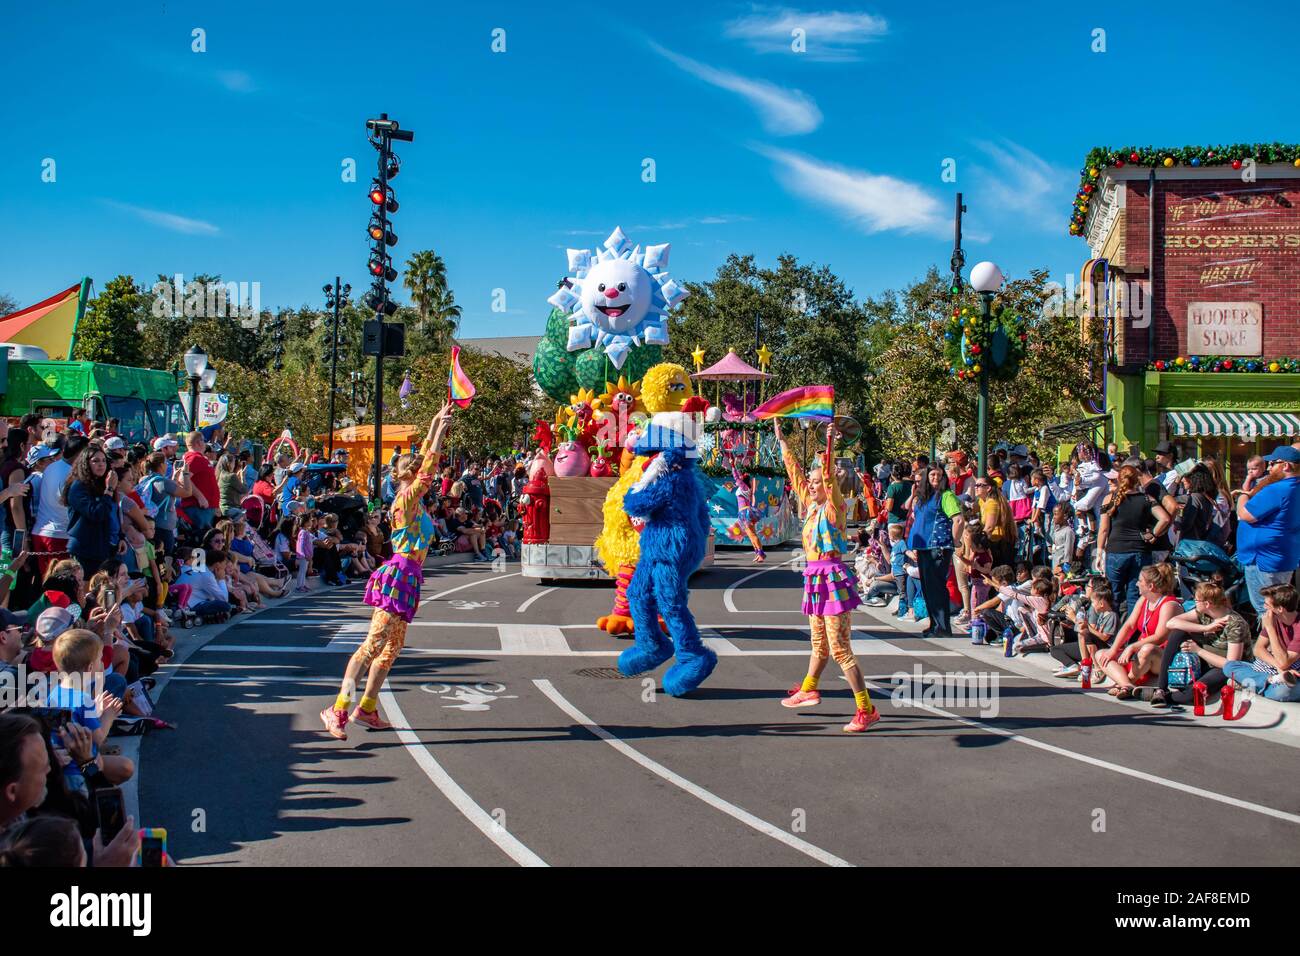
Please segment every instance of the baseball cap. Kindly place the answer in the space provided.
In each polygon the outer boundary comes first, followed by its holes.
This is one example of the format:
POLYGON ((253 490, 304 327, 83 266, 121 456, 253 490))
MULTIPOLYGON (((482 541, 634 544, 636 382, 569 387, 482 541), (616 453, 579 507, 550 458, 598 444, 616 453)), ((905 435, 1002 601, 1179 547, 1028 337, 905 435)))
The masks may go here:
POLYGON ((155 439, 152 445, 153 451, 160 451, 170 447, 178 447, 178 441, 169 433, 155 439))
POLYGON ((33 465, 49 458, 55 457, 60 453, 57 449, 45 444, 37 444, 30 449, 27 456, 26 461, 28 465, 33 465))
POLYGON ((1294 464, 1300 463, 1300 451, 1290 445, 1278 446, 1272 453, 1264 457, 1265 462, 1282 461, 1294 464))
POLYGON ((123 438, 119 436, 112 436, 105 441, 105 448, 109 450, 126 450, 127 444, 123 438))
POLYGON ((38 617, 35 624, 35 630, 38 636, 44 641, 52 640, 74 625, 75 621, 68 608, 53 606, 45 609, 38 617))
POLYGON ((296 461, 291 464, 288 469, 290 473, 296 473, 304 469, 305 465, 300 461, 296 461))
POLYGON ((6 608, 0 608, 0 626, 6 627, 19 626, 23 625, 26 621, 25 614, 20 615, 6 608))

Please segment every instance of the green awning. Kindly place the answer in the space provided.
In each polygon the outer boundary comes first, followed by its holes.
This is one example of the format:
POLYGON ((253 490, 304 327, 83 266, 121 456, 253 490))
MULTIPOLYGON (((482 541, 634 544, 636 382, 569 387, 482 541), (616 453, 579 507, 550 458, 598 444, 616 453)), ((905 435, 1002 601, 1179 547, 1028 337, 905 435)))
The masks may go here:
POLYGON ((1173 436, 1212 437, 1237 436, 1245 438, 1281 438, 1300 435, 1300 415, 1285 413, 1259 412, 1179 412, 1171 411, 1166 413, 1170 432, 1173 436))

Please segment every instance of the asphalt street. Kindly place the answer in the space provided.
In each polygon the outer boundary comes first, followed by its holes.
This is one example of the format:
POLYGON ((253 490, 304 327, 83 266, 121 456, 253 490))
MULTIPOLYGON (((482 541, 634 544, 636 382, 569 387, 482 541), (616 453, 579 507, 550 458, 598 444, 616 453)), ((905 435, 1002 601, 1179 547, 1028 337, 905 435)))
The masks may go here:
POLYGON ((171 850, 185 865, 733 865, 1154 865, 1293 864, 1300 853, 1300 799, 1295 748, 1113 701, 1102 692, 1025 675, 971 656, 966 639, 924 640, 864 609, 855 616, 855 648, 884 718, 864 736, 841 733, 855 707, 835 664, 826 669, 821 707, 790 711, 779 702, 805 670, 808 644, 797 573, 778 559, 758 569, 740 552, 720 552, 717 565, 692 580, 691 609, 720 660, 708 683, 685 699, 665 696, 653 676, 620 679, 613 666, 626 641, 610 638, 593 625, 612 603, 608 583, 546 584, 483 565, 450 565, 428 570, 422 604, 381 702, 394 731, 374 732, 351 726, 346 743, 324 734, 317 712, 333 698, 347 657, 364 635, 369 616, 359 585, 315 595, 234 622, 175 670, 158 706, 180 728, 143 739, 139 785, 142 826, 166 826, 171 850))

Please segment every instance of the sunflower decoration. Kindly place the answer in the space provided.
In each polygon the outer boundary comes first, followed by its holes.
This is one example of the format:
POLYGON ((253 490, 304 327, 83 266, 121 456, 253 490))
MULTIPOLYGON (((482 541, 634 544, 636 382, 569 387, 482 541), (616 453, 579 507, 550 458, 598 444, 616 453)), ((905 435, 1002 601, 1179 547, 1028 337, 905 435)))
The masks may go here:
POLYGON ((579 430, 585 429, 598 415, 600 408, 600 400, 592 389, 580 388, 577 393, 570 396, 570 403, 566 406, 561 406, 560 411, 564 416, 563 424, 574 426, 579 430))
POLYGON ((994 308, 986 320, 979 308, 954 304, 944 331, 944 356, 950 374, 963 381, 976 379, 986 369, 992 379, 1012 379, 1017 374, 1027 348, 1027 325, 1021 317, 1002 306, 994 308))

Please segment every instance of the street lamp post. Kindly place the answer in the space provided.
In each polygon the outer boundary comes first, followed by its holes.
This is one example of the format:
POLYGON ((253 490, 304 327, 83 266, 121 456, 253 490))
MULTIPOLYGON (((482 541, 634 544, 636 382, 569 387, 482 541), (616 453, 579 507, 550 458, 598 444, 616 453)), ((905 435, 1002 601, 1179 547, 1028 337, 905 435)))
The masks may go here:
POLYGON ((340 313, 341 302, 349 296, 351 289, 350 284, 341 285, 340 277, 336 276, 333 286, 327 284, 323 287, 326 297, 326 307, 333 310, 330 356, 331 382, 329 401, 329 429, 327 459, 332 460, 334 448, 335 406, 337 387, 336 375, 337 371, 340 313))
POLYGON ((183 356, 186 372, 190 385, 190 422, 192 431, 198 431, 200 379, 208 370, 208 357, 206 351, 196 344, 189 349, 183 356))
MULTIPOLYGON (((980 294, 982 320, 986 327, 991 317, 993 299, 1004 283, 1004 277, 997 265, 988 260, 977 264, 971 271, 971 287, 980 294)), ((977 440, 978 462, 978 476, 987 478, 987 457, 988 445, 987 426, 989 395, 990 356, 980 356, 977 440)))

